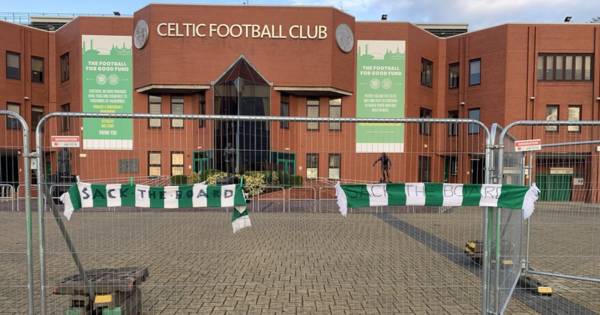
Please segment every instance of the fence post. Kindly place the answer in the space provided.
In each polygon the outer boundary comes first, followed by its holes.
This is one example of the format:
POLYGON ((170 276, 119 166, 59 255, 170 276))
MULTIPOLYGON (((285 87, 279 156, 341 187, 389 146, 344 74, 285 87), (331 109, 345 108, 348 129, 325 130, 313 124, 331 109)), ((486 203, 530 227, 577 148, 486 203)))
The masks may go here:
MULTIPOLYGON (((493 208, 487 207, 484 212, 484 217, 483 228, 484 234, 483 255, 482 288, 482 314, 488 314, 489 296, 490 292, 489 273, 491 260, 490 259, 490 238, 492 234, 491 218, 493 214, 493 208)), ((495 129, 493 125, 491 134, 488 132, 486 140, 485 157, 485 163, 486 169, 484 183, 491 183, 493 169, 492 164, 493 159, 492 150, 494 145, 495 129)))
POLYGON ((11 116, 18 121, 22 128, 24 168, 25 203, 26 225, 26 244, 27 250, 26 254, 27 258, 27 272, 28 308, 28 314, 33 314, 34 307, 33 290, 33 258, 32 235, 32 222, 30 196, 31 198, 30 187, 31 182, 30 175, 30 150, 29 127, 23 117, 13 112, 4 110, 0 110, 0 115, 11 116))

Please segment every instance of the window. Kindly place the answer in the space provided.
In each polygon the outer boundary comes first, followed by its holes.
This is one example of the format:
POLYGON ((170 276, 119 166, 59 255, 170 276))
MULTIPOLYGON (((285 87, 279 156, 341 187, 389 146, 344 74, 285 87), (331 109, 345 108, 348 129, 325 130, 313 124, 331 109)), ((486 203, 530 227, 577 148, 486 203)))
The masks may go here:
MULTIPOLYGON (((319 117, 319 99, 307 99, 307 117, 319 117)), ((307 122, 307 130, 319 130, 319 123, 317 122, 307 122)))
MULTIPOLYGON (((480 120, 480 110, 479 108, 475 108, 473 109, 469 109, 468 113, 469 119, 478 120, 480 120)), ((471 123, 468 127, 468 133, 471 134, 478 134, 481 127, 477 124, 471 123)))
MULTIPOLYGON (((288 117, 290 116, 289 101, 289 96, 287 95, 283 95, 282 93, 281 97, 280 108, 280 116, 288 117)), ((289 121, 281 121, 280 124, 280 128, 283 129, 289 129, 289 121)))
POLYGON ((457 176, 458 174, 458 160, 456 156, 449 156, 449 171, 451 176, 457 176))
POLYGON ((31 119, 31 126, 32 130, 35 130, 41 118, 43 117, 44 113, 44 108, 40 106, 32 106, 31 119))
POLYGON ((593 61, 593 56, 588 54, 539 54, 537 60, 537 79, 541 81, 569 81, 573 80, 582 81, 592 81, 593 61))
POLYGON ((536 75, 538 80, 543 80, 544 78, 544 56, 540 55, 539 55, 537 59, 536 75))
POLYGON ((445 156, 444 159, 444 182, 450 182, 450 177, 453 176, 457 176, 458 174, 458 161, 457 156, 445 156))
MULTIPOLYGON (((422 135, 430 135, 431 133, 431 123, 425 122, 423 122, 419 124, 419 133, 422 135)), ((431 118, 432 116, 432 112, 431 110, 427 108, 421 107, 420 110, 420 118, 431 118)))
POLYGON ((451 89, 455 89, 459 87, 459 63, 453 63, 449 65, 448 76, 448 88, 451 89))
POLYGON ((555 80, 564 80, 564 60, 563 62, 564 56, 556 56, 555 59, 555 74, 554 76, 555 80))
POLYGON ((119 173, 124 174, 138 173, 139 167, 139 163, 138 159, 120 159, 119 162, 119 173))
POLYGON ((179 175, 183 175, 184 173, 184 153, 182 152, 171 152, 171 174, 172 176, 179 175))
POLYGON ((331 179, 340 179, 340 175, 341 155, 339 154, 329 154, 329 167, 328 178, 331 179))
POLYGON ((35 83, 43 83, 44 79, 44 59, 40 57, 32 57, 31 60, 31 81, 35 83))
MULTIPOLYGON (((161 112, 161 108, 162 100, 161 96, 149 95, 149 113, 154 114, 160 114, 161 112)), ((148 120, 149 124, 149 128, 160 128, 161 126, 161 119, 157 118, 152 118, 148 120)))
POLYGON ((553 72, 554 66, 554 60, 553 56, 546 56, 545 61, 545 78, 548 80, 553 80, 554 78, 553 73, 554 75, 554 70, 553 72))
POLYGON ((419 156, 418 161, 418 177, 419 175, 418 180, 420 182, 430 182, 430 157, 424 156, 419 156))
POLYGON ((154 177, 162 175, 161 174, 161 152, 149 152, 148 155, 148 176, 154 177))
POLYGON ((421 85, 429 87, 432 87, 433 73, 433 62, 429 60, 422 58, 421 60, 422 64, 421 75, 421 85))
MULTIPOLYGON (((451 136, 457 136, 458 134, 458 123, 451 123, 449 124, 448 125, 448 135, 451 136)), ((448 118, 454 119, 458 119, 459 117, 459 112, 458 110, 448 111, 448 118)))
MULTIPOLYGON (((199 114, 204 115, 206 114, 206 99, 205 94, 200 94, 199 97, 199 114)), ((199 128, 204 128, 206 123, 207 122, 203 119, 202 119, 200 120, 199 121, 199 128)))
POLYGON ((583 56, 575 56, 574 79, 575 80, 582 80, 583 76, 583 56))
POLYGON ((469 85, 471 86, 480 85, 481 81, 481 59, 473 59, 475 60, 470 60, 469 65, 469 85))
POLYGON ((7 79, 21 80, 20 79, 20 71, 21 67, 20 62, 20 54, 18 53, 10 52, 6 52, 6 75, 7 79))
POLYGON ((586 56, 584 56, 584 76, 583 80, 590 81, 592 77, 592 57, 588 55, 586 56))
MULTIPOLYGON (((569 105, 568 110, 568 120, 571 121, 580 121, 581 119, 581 105, 569 105)), ((568 132, 580 132, 580 126, 578 125, 568 125, 567 128, 568 132)))
MULTIPOLYGON (((184 114, 184 100, 183 96, 171 96, 171 114, 175 114, 180 115, 184 114)), ((174 128, 183 128, 184 126, 184 120, 182 119, 171 119, 171 127, 174 128)))
MULTIPOLYGON (((329 117, 332 118, 337 118, 341 117, 341 111, 342 99, 340 98, 334 98, 329 100, 329 117)), ((334 131, 340 131, 341 129, 341 123, 339 122, 330 122, 329 125, 329 130, 334 131)))
MULTIPOLYGON (((573 76, 573 56, 565 56, 565 69, 564 80, 571 80, 573 76)), ((544 80, 544 78, 539 79, 542 80, 544 80)))
POLYGON ((65 82, 69 80, 70 69, 69 64, 69 54, 68 52, 60 56, 60 72, 61 82, 65 82))
MULTIPOLYGON (((61 129, 64 133, 65 132, 70 130, 70 121, 69 117, 62 117, 61 125, 61 129)), ((61 112, 70 112, 70 104, 68 103, 66 104, 61 105, 61 112)))
POLYGON ((319 155, 315 153, 308 153, 306 157, 306 178, 309 179, 317 179, 318 177, 318 173, 319 155))
MULTIPOLYGON (((20 124, 18 120, 14 118, 10 117, 6 117, 6 128, 9 129, 20 129, 20 124)), ((20 114, 20 104, 16 103, 7 103, 6 110, 9 111, 19 114, 20 114)))
MULTIPOLYGON (((558 120, 559 116, 559 105, 547 105, 546 110, 546 121, 554 121, 558 120)), ((545 131, 548 132, 557 132, 558 130, 558 126, 556 125, 546 125, 545 127, 545 131)))

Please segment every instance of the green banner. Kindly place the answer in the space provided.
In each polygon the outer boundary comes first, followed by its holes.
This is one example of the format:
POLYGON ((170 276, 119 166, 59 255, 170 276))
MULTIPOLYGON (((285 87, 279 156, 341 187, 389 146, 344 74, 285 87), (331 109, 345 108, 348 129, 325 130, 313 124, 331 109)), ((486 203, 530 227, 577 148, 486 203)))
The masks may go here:
MULTIPOLYGON (((132 113, 133 105, 132 95, 133 75, 132 50, 131 45, 133 39, 129 36, 82 35, 82 92, 83 112, 118 113, 132 113)), ((83 149, 90 150, 132 150, 133 144, 133 127, 131 119, 85 118, 83 122, 83 149)))
MULTIPOLYGON (((406 48, 405 41, 385 40, 358 40, 357 63, 356 118, 402 118, 405 114, 405 52, 406 48)), ((356 129, 356 153, 404 152, 404 124, 395 124, 359 123, 356 129)))

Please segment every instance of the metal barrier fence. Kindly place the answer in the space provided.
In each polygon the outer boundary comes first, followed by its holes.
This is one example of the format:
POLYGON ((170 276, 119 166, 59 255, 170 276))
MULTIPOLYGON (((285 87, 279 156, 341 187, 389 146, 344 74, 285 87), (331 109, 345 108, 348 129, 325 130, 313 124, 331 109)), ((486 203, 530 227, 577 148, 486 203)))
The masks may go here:
POLYGON ((288 197, 289 195, 288 204, 288 212, 292 212, 292 209, 296 210, 301 209, 305 211, 309 211, 314 212, 316 211, 317 202, 316 187, 290 187, 288 190, 288 197))
MULTIPOLYGON (((512 295, 521 277, 521 262, 523 251, 523 211, 519 210, 498 208, 490 210, 490 226, 495 228, 494 233, 490 233, 490 257, 492 269, 490 271, 490 302, 491 308, 489 313, 496 314, 505 312, 511 300, 512 295)), ((514 138, 504 132, 504 128, 497 124, 493 124, 491 130, 491 136, 495 144, 502 142, 504 150, 502 155, 497 149, 493 151, 491 164, 492 182, 500 184, 506 184, 525 185, 523 156, 521 152, 514 152, 514 138), (504 167, 504 176, 500 177, 496 171, 504 167)))
POLYGON ((518 286, 514 294, 518 298, 528 292, 540 288, 545 290, 552 289, 552 297, 542 299, 529 299, 527 304, 539 313, 567 313, 571 314, 596 313, 600 312, 600 307, 597 302, 600 295, 600 245, 600 217, 599 196, 598 151, 600 143, 600 121, 519 121, 509 124, 499 137, 499 163, 498 172, 506 181, 508 177, 514 176, 515 170, 509 160, 520 160, 523 165, 522 182, 527 184, 536 183, 541 192, 535 214, 527 220, 526 225, 523 229, 522 262, 522 284, 518 286), (544 139, 541 144, 523 152, 514 152, 514 142, 510 140, 509 135, 518 140, 544 139))
POLYGON ((12 184, 0 184, 0 209, 10 209, 10 211, 15 211, 15 204, 16 200, 15 190, 12 184), (8 207, 6 206, 9 205, 8 207))
POLYGON ((11 200, 7 202, 0 202, 0 214, 2 214, 2 229, 0 229, 0 238, 6 246, 0 246, 0 274, 4 276, 0 282, 0 305, 3 305, 2 312, 13 313, 23 313, 26 309, 28 314, 33 314, 34 308, 34 298, 32 232, 32 223, 29 186, 31 171, 29 143, 29 128, 22 116, 10 111, 0 110, 0 123, 7 129, 0 138, 0 183, 1 189, 0 198, 6 197, 11 200), (24 183, 25 205, 24 213, 15 212, 15 192, 20 183, 24 183))
MULTIPOLYGON (((139 304, 145 313, 226 311, 255 312, 292 310, 296 312, 344 311, 396 313, 425 311, 475 313, 487 311, 488 264, 466 256, 462 250, 466 241, 486 239, 486 212, 480 208, 382 207, 380 212, 356 211, 345 218, 336 213, 311 212, 289 202, 290 213, 261 211, 262 203, 251 213, 253 227, 233 235, 225 211, 189 209, 160 211, 136 208, 107 211, 97 208, 75 213, 70 222, 62 222, 59 206, 39 198, 40 260, 42 314, 64 312, 70 305, 68 296, 52 294, 57 283, 73 274, 86 275, 85 270, 111 267, 148 267, 149 277, 141 286, 142 298, 139 304), (51 208, 53 218, 45 218, 44 208, 51 208)), ((64 184, 65 180, 110 183, 179 183, 183 181, 210 181, 226 173, 240 173, 269 185, 322 187, 337 181, 348 183, 376 183, 382 178, 378 161, 382 151, 403 147, 403 153, 388 153, 391 160, 390 179, 397 182, 489 182, 489 165, 491 142, 488 129, 478 121, 463 119, 377 119, 196 115, 51 113, 42 118, 36 132, 38 164, 51 169, 49 177, 38 169, 38 191, 48 193, 49 185, 64 184), (94 133, 87 133, 95 123, 91 119, 101 119, 101 124, 130 128, 133 141, 86 141, 94 133), (366 124, 378 123, 400 133, 405 141, 389 144, 389 136, 374 136, 369 139, 374 144, 356 147, 354 134, 366 124), (52 147, 51 136, 79 136, 80 147, 52 147), (298 131, 305 131, 312 135, 298 140, 298 131)), ((484 248, 483 261, 490 258, 484 248)), ((260 192, 251 199, 259 200, 260 192)))

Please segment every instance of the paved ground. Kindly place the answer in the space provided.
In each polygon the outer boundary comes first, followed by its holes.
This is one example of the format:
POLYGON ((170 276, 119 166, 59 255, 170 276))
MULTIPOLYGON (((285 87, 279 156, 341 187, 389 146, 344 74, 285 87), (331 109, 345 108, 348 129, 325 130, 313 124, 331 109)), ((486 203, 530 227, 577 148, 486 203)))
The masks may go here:
MULTIPOLYGON (((480 308, 480 267, 467 261, 461 251, 466 240, 481 238, 481 213, 473 209, 455 209, 444 213, 353 213, 346 219, 334 213, 252 213, 253 227, 233 235, 227 214, 214 212, 112 212, 76 214, 68 226, 86 268, 134 266, 148 266, 151 278, 142 286, 145 314, 247 314, 305 313, 340 314, 477 314, 480 308)), ((535 215, 541 223, 533 229, 533 243, 540 242, 532 252, 534 266, 599 276, 600 272, 599 216, 558 215, 540 211, 535 215), (557 251, 551 260, 540 258, 541 253, 547 253, 557 251), (548 232, 548 224, 554 224, 560 227, 548 232), (549 236, 552 242, 542 242, 549 236)), ((24 313, 26 303, 23 213, 0 212, 0 313, 24 313)), ((47 217, 48 275, 50 285, 76 271, 51 216, 47 217)), ((552 279, 559 301, 570 307, 575 304, 600 313, 600 286, 552 279)), ((507 314, 530 314, 540 310, 525 297, 509 303, 507 314)), ((48 295, 49 314, 61 314, 69 303, 65 297, 48 295)))

